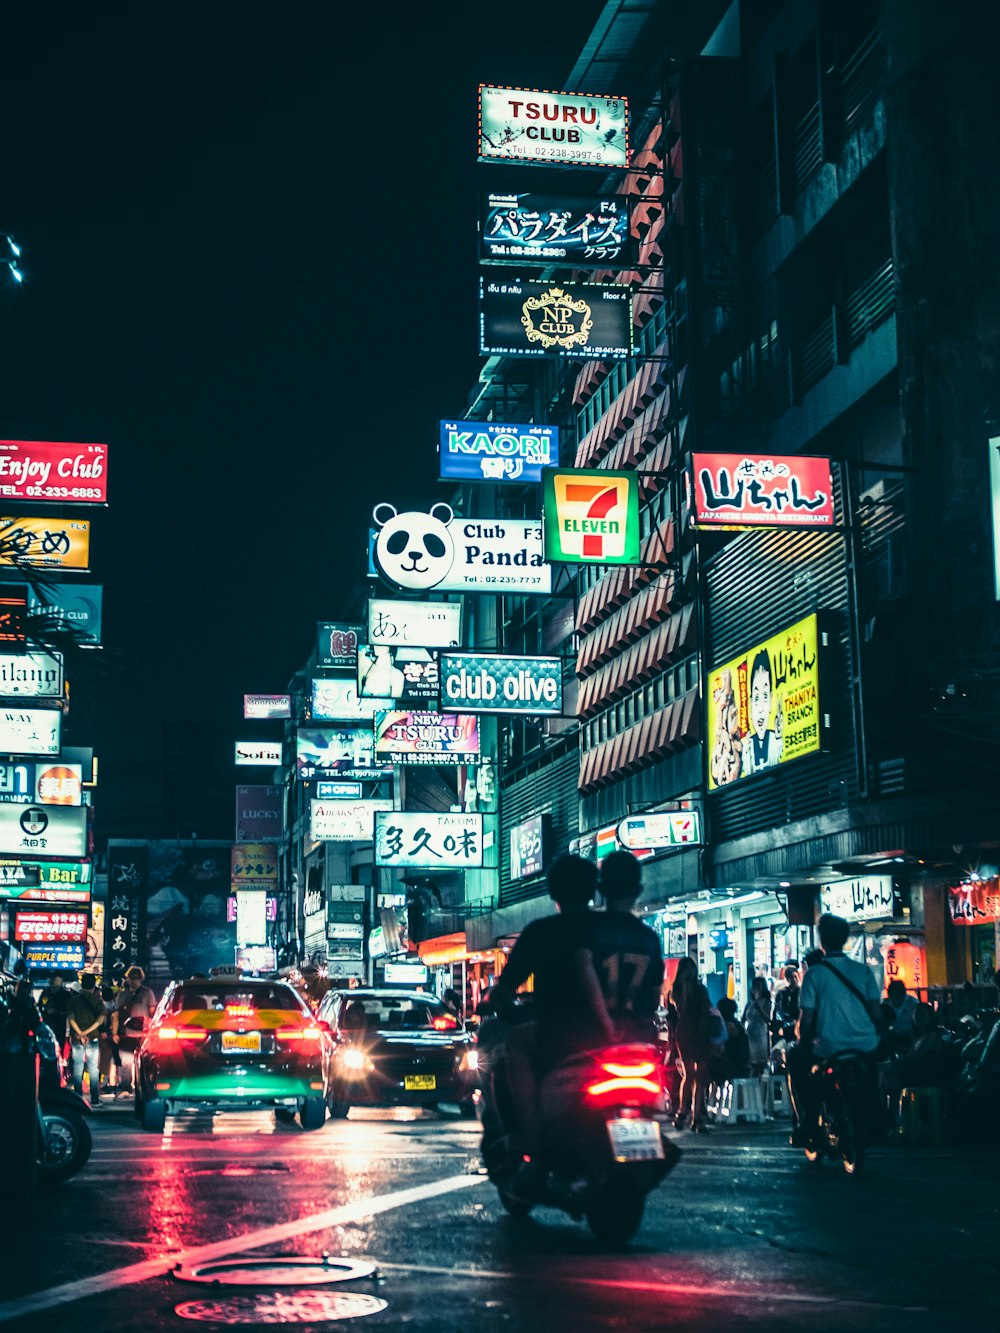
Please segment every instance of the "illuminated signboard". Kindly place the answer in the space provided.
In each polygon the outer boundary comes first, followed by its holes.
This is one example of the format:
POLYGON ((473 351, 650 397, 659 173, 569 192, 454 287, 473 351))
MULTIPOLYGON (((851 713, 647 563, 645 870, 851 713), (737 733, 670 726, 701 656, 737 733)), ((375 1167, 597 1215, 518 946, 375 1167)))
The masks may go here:
POLYGON ((559 431, 553 426, 519 425, 494 422, 441 421, 439 429, 439 474, 442 479, 455 480, 536 483, 541 480, 541 468, 558 464, 559 457, 559 431))
POLYGON ((266 944, 267 939, 267 895, 263 889, 241 888, 236 891, 236 938, 238 947, 260 945, 266 944))
POLYGON ((289 695, 274 695, 244 694, 244 708, 243 713, 244 719, 287 719, 291 717, 291 700, 289 695))
POLYGON ((441 680, 441 706, 469 712, 494 713, 561 714, 563 705, 561 658, 525 657, 492 654, 442 653, 439 657, 441 680))
POLYGON ((237 742, 235 746, 235 766, 259 766, 276 767, 282 765, 282 744, 278 742, 237 742))
POLYGON ((26 761, 21 763, 0 764, 0 803, 15 804, 34 804, 78 806, 82 804, 82 768, 79 764, 26 761))
POLYGON ((44 709, 28 708, 1 708, 0 713, 0 753, 14 755, 58 755, 60 751, 61 725, 62 713, 59 708, 44 709))
POLYGON ((310 826, 311 836, 314 841, 349 842, 371 842, 373 835, 374 818, 377 811, 392 811, 393 804, 391 799, 335 800, 313 799, 310 803, 310 826))
MULTIPOLYGON (((433 506, 430 512, 410 511, 398 514, 390 504, 377 505, 373 515, 379 527, 372 553, 376 573, 391 587, 407 592, 426 591, 474 591, 548 594, 551 590, 551 573, 543 554, 541 525, 536 521, 455 519, 451 507, 443 503, 433 506)), ((459 646, 457 635, 452 644, 410 639, 425 646, 459 646)), ((370 624, 369 643, 381 642, 373 636, 370 624)))
POLYGON ((86 585, 80 584, 71 586, 63 584, 29 588, 27 595, 27 607, 30 626, 35 637, 44 639, 45 633, 54 630, 61 632, 70 631, 77 646, 92 647, 100 645, 102 634, 103 586, 98 584, 86 585))
MULTIPOLYGON (((316 721, 362 720, 371 719, 379 707, 384 708, 393 696, 388 693, 380 697, 371 697, 367 692, 359 693, 357 680, 348 677, 313 679, 311 683, 311 717, 316 721)), ((360 674, 363 655, 369 651, 366 645, 358 645, 358 666, 360 674)), ((392 650, 376 650, 388 653, 392 650)))
POLYGON ((440 684, 438 662, 427 649, 398 646, 360 645, 358 655, 358 690, 364 700, 373 706, 375 711, 386 708, 394 701, 426 706, 429 701, 437 702, 440 684))
POLYGON ((59 698, 63 692, 63 657, 61 653, 32 652, 18 654, 0 653, 0 696, 9 697, 14 696, 44 698, 59 698))
POLYGON ((537 194, 490 194, 483 195, 479 226, 481 263, 536 263, 542 265, 558 260, 571 263, 573 267, 614 266, 632 259, 628 198, 611 195, 583 198, 537 194))
POLYGON ((836 915, 852 922, 886 919, 896 916, 899 900, 894 890, 893 878, 889 875, 865 875, 822 885, 820 889, 821 912, 836 915))
POLYGON ((281 838, 283 826, 282 811, 282 788, 274 785, 237 785, 236 792, 235 829, 237 842, 273 842, 281 838))
MULTIPOLYGON (((266 920, 274 923, 277 919, 277 897, 269 895, 266 898, 266 920)), ((227 899, 227 923, 235 923, 237 919, 237 897, 234 892, 227 899)))
POLYGON ((483 356, 508 355, 595 359, 610 359, 633 354, 633 335, 631 293, 626 285, 545 282, 480 275, 479 350, 483 356))
POLYGON ((35 910, 17 912, 15 924, 15 940, 35 943, 84 942, 87 937, 89 913, 84 911, 56 911, 35 910))
POLYGON ((30 971, 81 971, 84 966, 86 943, 53 943, 51 944, 27 944, 21 952, 30 971))
POLYGON ((620 821, 616 830, 617 843, 624 849, 633 851, 646 850, 662 850, 670 848, 701 845, 700 817, 697 811, 682 810, 678 811, 658 811, 627 817, 620 821))
POLYGON ((21 902, 61 902, 86 903, 90 901, 90 886, 91 866, 90 862, 0 860, 0 899, 9 899, 21 902))
POLYGON ((532 817, 510 829, 510 880, 516 881, 537 876, 543 873, 547 857, 546 816, 541 815, 532 817))
POLYGON ((402 764, 430 763, 449 764, 469 763, 480 751, 478 720, 475 716, 453 713, 386 711, 375 715, 375 753, 378 758, 402 764))
POLYGON ((0 852, 36 854, 44 857, 81 856, 87 854, 87 808, 82 807, 0 804, 0 852))
POLYGON ((243 971, 267 974, 275 971, 277 967, 276 950, 273 946, 259 945, 248 945, 241 947, 237 947, 235 951, 235 965, 243 971))
POLYGON ((86 520, 74 520, 27 517, 0 517, 0 566, 16 566, 20 564, 41 568, 59 568, 85 570, 89 567, 90 522, 86 520))
POLYGON ((231 883, 235 886, 242 886, 266 888, 277 884, 278 872, 278 849, 273 843, 235 843, 231 849, 231 883))
POLYGON ((373 749, 373 734, 370 727, 345 729, 323 728, 298 728, 297 735, 296 766, 298 779, 305 780, 339 774, 351 776, 356 769, 370 769, 374 766, 373 749))
POLYGON ((950 916, 954 925, 971 926, 996 922, 1000 917, 1000 881, 994 878, 962 883, 949 886, 948 897, 950 916))
POLYGON ((816 613, 745 651, 742 655, 712 670, 706 679, 707 724, 710 752, 708 790, 714 790, 822 749, 831 720, 822 710, 821 654, 828 644, 828 632, 819 628, 816 613))
POLYGON ((375 814, 375 865, 383 867, 481 868, 483 860, 482 815, 477 813, 437 812, 400 812, 395 811, 375 814))
POLYGON ((615 168, 625 168, 628 163, 628 99, 618 96, 515 88, 482 84, 479 89, 479 160, 615 168))
POLYGON ((771 526, 811 527, 833 525, 834 511, 830 459, 823 457, 694 453, 692 460, 694 487, 694 521, 698 527, 716 525, 732 528, 771 526))
POLYGON ((107 500, 107 446, 103 444, 86 444, 33 441, 0 440, 0 498, 69 504, 105 504, 107 500))
POLYGON ((317 781, 316 786, 316 795, 319 800, 335 800, 360 799, 362 795, 362 783, 345 781, 317 781))
POLYGON ((317 665, 321 667, 351 667, 355 666, 358 644, 363 640, 363 626, 355 624, 320 622, 317 625, 317 665))
POLYGON ((0 597, 0 645, 5 647, 13 645, 23 647, 26 641, 25 624, 27 616, 28 598, 28 589, 21 593, 10 592, 0 597))
POLYGON ((638 476, 633 472, 575 469, 547 469, 543 476, 545 559, 560 563, 632 564, 639 563, 641 538, 639 521, 638 476))
POLYGON ((425 964, 407 963, 385 963, 384 968, 384 982, 387 985, 420 986, 427 984, 429 977, 429 969, 425 964))
POLYGON ((369 601, 369 644, 376 647, 387 646, 460 647, 462 602, 438 602, 382 600, 374 599, 369 601))

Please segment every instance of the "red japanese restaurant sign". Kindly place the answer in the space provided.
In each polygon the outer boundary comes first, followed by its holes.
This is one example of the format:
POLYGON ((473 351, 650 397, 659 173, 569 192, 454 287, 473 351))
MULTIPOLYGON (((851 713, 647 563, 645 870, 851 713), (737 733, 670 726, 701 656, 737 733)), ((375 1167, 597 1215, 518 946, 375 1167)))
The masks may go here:
POLYGON ((694 521, 697 526, 721 526, 743 528, 770 526, 809 527, 832 526, 834 514, 830 458, 820 457, 695 453, 693 457, 694 499, 694 521))
POLYGON ((0 497, 57 503, 105 504, 107 500, 107 446, 103 444, 62 443, 37 441, 0 440, 0 497))
POLYGON ((949 886, 948 895, 950 913, 953 924, 970 926, 995 922, 1000 916, 1000 880, 994 878, 986 880, 974 881, 949 886))
POLYGON ((15 927, 15 939, 20 942, 42 943, 61 942, 81 942, 86 940, 90 913, 74 911, 39 911, 17 912, 15 927))

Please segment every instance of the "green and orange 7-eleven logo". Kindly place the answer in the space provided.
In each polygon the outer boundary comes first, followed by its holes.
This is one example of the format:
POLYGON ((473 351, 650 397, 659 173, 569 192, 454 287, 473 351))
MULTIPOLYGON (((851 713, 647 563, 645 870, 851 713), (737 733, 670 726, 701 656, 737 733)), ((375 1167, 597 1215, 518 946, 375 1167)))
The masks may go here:
POLYGON ((544 510, 544 540, 546 561, 559 563, 635 564, 640 562, 640 541, 637 475, 633 472, 552 468, 542 470, 544 510))

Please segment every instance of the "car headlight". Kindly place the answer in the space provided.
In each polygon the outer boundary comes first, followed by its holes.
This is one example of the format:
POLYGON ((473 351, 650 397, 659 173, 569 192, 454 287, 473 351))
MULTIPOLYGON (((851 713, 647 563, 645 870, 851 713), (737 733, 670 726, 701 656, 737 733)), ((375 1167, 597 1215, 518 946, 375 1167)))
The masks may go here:
POLYGON ((477 1070, 479 1066, 479 1059, 478 1050, 474 1047, 470 1047, 463 1052, 460 1062, 460 1070, 477 1070))
POLYGON ((365 1052, 355 1047, 347 1047, 338 1052, 338 1059, 340 1064, 345 1071, 355 1074, 371 1070, 373 1066, 371 1059, 365 1052))

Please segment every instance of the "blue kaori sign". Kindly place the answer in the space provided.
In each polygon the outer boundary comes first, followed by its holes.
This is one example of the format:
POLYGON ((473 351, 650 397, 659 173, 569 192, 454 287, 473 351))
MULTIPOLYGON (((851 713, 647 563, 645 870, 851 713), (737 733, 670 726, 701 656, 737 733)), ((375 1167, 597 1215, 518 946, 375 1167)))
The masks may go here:
POLYGON ((443 653, 439 655, 442 708, 455 708, 467 712, 514 713, 560 715, 563 707, 561 658, 529 657, 486 654, 443 653))
POLYGON ((441 421, 439 442, 440 474, 441 479, 535 483, 541 482, 541 468, 559 463, 559 432, 557 427, 468 421, 451 422, 441 421))
MULTIPOLYGON (((81 646, 97 646, 101 644, 103 585, 46 585, 38 589, 29 588, 27 594, 27 609, 29 634, 34 621, 34 629, 55 628, 60 630, 71 629, 81 646)), ((35 635, 44 639, 44 632, 35 635)))

